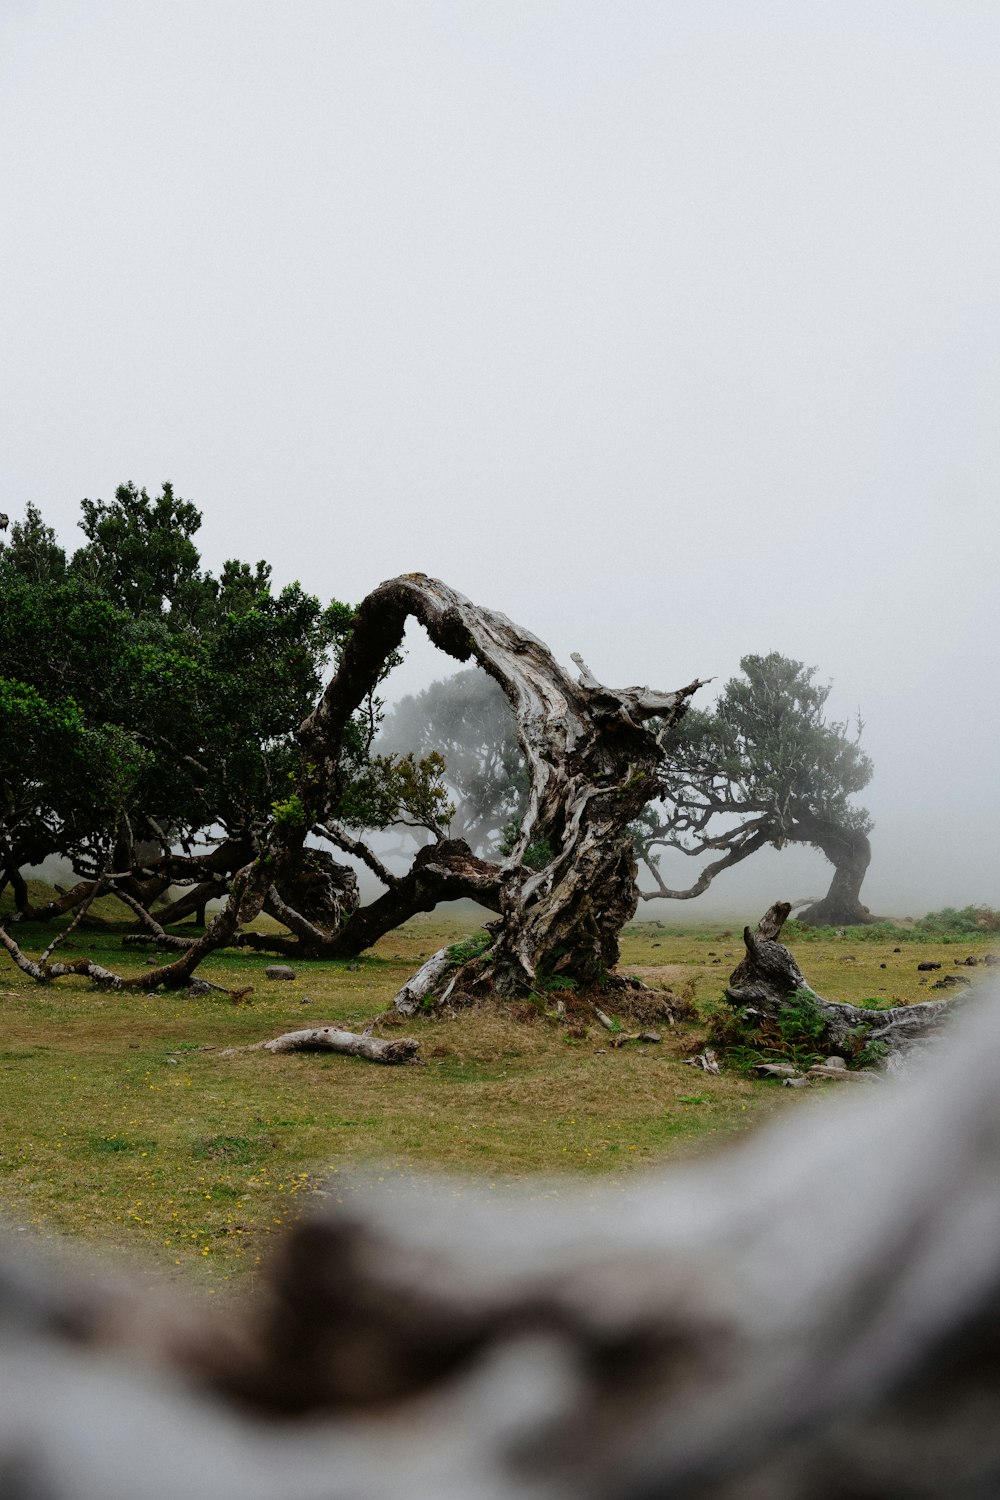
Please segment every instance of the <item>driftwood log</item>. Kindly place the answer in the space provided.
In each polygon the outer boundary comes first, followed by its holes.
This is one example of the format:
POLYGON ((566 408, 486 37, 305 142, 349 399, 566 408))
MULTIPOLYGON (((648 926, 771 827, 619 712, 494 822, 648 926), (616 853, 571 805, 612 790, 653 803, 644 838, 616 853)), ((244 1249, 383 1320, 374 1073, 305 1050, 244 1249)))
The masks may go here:
POLYGON ((287 1240, 267 1295, 242 1324, 157 1305, 145 1284, 100 1288, 93 1275, 48 1263, 18 1235, 0 1253, 0 1491, 13 1500, 391 1500, 764 1500, 986 1500, 1000 1490, 1000 1097, 995 1076, 1000 1047, 1000 1009, 994 996, 968 1011, 903 1077, 797 1108, 735 1149, 622 1188, 482 1203, 431 1182, 414 1195, 358 1188, 345 1207, 301 1226, 287 1240))
POLYGON ((781 901, 769 907, 754 933, 749 926, 744 929, 745 956, 730 977, 724 996, 754 1028, 763 1031, 794 1001, 806 1000, 823 1024, 822 1034, 815 1039, 818 1052, 852 1055, 874 1043, 890 1072, 916 1048, 922 1048, 954 1011, 955 1001, 926 1002, 874 1010, 822 998, 807 982, 789 949, 778 940, 792 906, 781 901))

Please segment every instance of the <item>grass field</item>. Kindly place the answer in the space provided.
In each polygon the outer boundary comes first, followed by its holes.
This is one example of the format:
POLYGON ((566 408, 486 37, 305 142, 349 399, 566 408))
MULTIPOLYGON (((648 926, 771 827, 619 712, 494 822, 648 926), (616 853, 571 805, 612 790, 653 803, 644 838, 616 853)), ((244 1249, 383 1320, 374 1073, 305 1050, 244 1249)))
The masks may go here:
MULTIPOLYGON (((419 1037, 424 1067, 385 1068, 344 1057, 224 1051, 309 1024, 336 1022, 358 1029, 380 1013, 423 956, 475 929, 474 916, 440 914, 411 921, 357 963, 298 964, 295 982, 268 982, 263 958, 217 954, 199 972, 230 987, 255 986, 248 1005, 236 1007, 223 995, 116 995, 77 978, 38 987, 0 954, 0 999, 5 1017, 0 1058, 0 1211, 16 1228, 140 1254, 150 1273, 196 1282, 208 1294, 249 1285, 271 1239, 308 1206, 352 1192, 349 1173, 367 1167, 394 1190, 414 1191, 414 1171, 472 1174, 489 1188, 529 1173, 547 1173, 554 1183, 589 1174, 622 1174, 716 1143, 799 1101, 798 1093, 727 1070, 718 1078, 686 1065, 743 947, 735 929, 638 924, 624 932, 622 972, 693 995, 700 1018, 663 1032, 663 1044, 610 1049, 600 1027, 574 1040, 555 1019, 516 1021, 494 1009, 463 1012, 453 1020, 416 1019, 404 1031, 419 1037)), ((968 952, 983 956, 988 942, 914 944, 823 935, 791 942, 808 980, 829 999, 903 1001, 928 998, 917 961, 938 958, 946 971, 968 952)), ((141 970, 145 955, 122 951, 118 932, 88 930, 70 941, 123 972, 141 970)), ((26 925, 16 929, 24 948, 37 952, 52 934, 26 925)), ((978 986, 986 970, 966 970, 978 986)))

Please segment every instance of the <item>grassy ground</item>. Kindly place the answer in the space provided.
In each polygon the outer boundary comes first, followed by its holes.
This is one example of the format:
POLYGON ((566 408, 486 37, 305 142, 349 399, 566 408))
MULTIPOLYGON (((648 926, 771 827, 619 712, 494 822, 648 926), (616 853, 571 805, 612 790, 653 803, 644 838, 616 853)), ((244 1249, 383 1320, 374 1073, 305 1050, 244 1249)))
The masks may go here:
MULTIPOLYGON (((342 1197, 350 1170, 365 1165, 400 1190, 411 1191, 414 1168, 470 1173, 491 1186, 525 1174, 621 1174, 716 1142, 797 1101, 796 1093, 731 1072, 715 1078, 684 1064, 705 1029, 703 1020, 663 1031, 664 1045, 609 1049, 604 1031, 573 1041, 555 1021, 516 1022, 498 1011, 466 1012, 451 1021, 415 1020, 405 1030, 419 1036, 426 1067, 384 1068, 348 1058, 222 1051, 309 1024, 338 1022, 357 1029, 377 1015, 423 956, 471 931, 474 918, 438 916, 411 921, 356 964, 298 964, 295 982, 268 982, 262 958, 216 954, 199 972, 232 988, 255 985, 249 1005, 236 1007, 224 996, 114 995, 74 978, 43 988, 27 980, 0 953, 0 996, 5 1024, 0 1056, 0 1208, 15 1227, 141 1253, 154 1273, 197 1282, 209 1293, 250 1284, 270 1238, 320 1195, 342 1197)), ((949 970, 967 951, 983 955, 984 944, 905 944, 824 936, 792 945, 809 980, 828 998, 912 1001, 928 996, 916 962, 939 958, 949 970)), ((663 927, 645 922, 624 933, 622 970, 692 994, 702 1015, 710 1013, 742 948, 737 932, 715 926, 663 927)), ((125 973, 141 969, 145 956, 122 951, 117 933, 86 931, 70 941, 125 973)), ((38 951, 51 934, 25 926, 17 930, 25 948, 38 951)), ((985 970, 966 970, 978 984, 985 970)))

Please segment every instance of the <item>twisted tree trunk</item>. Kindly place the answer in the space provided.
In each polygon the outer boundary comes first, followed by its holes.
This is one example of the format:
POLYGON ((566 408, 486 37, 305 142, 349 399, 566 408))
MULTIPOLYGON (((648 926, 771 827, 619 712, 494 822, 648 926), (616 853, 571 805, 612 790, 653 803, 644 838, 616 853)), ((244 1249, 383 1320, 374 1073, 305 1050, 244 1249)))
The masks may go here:
POLYGON ((488 983, 502 993, 525 992, 541 974, 559 972, 585 985, 604 978, 618 960, 618 933, 636 909, 635 861, 628 826, 658 789, 659 746, 646 721, 677 722, 699 681, 669 694, 638 687, 615 690, 602 687, 577 657, 580 679, 573 681, 540 640, 499 613, 475 605, 442 582, 414 573, 381 585, 360 605, 340 668, 299 735, 309 771, 301 790, 309 824, 326 822, 343 779, 338 752, 351 713, 376 686, 384 663, 401 642, 407 617, 417 618, 435 645, 461 662, 475 659, 500 685, 511 704, 532 785, 518 843, 499 871, 500 920, 490 925, 495 938, 491 953, 469 965, 469 983, 488 983), (524 862, 531 849, 542 868, 529 870, 524 862))
POLYGON ((836 827, 818 821, 801 824, 803 832, 795 836, 818 847, 835 868, 829 889, 824 897, 798 913, 797 920, 809 926, 832 926, 865 925, 877 920, 860 900, 860 890, 871 861, 871 844, 865 832, 836 827))

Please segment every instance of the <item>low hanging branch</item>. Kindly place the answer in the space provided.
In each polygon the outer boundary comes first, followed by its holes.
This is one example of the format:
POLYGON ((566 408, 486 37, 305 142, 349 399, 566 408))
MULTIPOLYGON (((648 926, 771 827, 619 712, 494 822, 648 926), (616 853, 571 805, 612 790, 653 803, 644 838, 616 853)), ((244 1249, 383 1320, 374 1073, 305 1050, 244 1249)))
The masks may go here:
POLYGON ((781 930, 792 908, 788 902, 772 904, 761 920, 755 933, 748 927, 744 928, 745 957, 733 972, 724 996, 742 1014, 750 1033, 773 1029, 791 1004, 806 1005, 823 1027, 814 1039, 817 1052, 851 1056, 868 1047, 870 1054, 883 1056, 890 1072, 911 1050, 935 1034, 956 1006, 952 999, 875 1010, 824 999, 810 987, 788 948, 779 941, 781 930))
POLYGON ((194 944, 194 939, 175 936, 167 933, 164 928, 141 903, 120 886, 112 885, 113 893, 135 913, 146 930, 144 934, 127 936, 123 941, 127 944, 137 944, 141 942, 154 943, 158 946, 186 951, 194 944))

